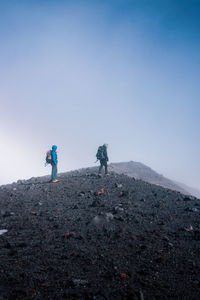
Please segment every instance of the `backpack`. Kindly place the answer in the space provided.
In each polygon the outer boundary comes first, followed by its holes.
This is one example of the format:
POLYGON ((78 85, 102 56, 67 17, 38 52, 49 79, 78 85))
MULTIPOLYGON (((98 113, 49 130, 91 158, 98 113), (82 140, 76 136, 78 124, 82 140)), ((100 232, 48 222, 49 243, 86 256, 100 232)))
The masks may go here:
POLYGON ((101 160, 104 159, 103 148, 102 146, 99 146, 97 152, 96 156, 97 160, 101 160))
POLYGON ((52 159, 51 150, 48 150, 46 154, 46 164, 50 164, 52 161, 52 159))

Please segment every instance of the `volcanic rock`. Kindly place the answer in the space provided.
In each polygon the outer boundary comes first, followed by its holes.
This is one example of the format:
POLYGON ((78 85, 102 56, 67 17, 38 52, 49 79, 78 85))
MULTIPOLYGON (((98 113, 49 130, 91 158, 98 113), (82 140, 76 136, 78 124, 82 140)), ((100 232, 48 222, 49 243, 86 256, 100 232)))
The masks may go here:
POLYGON ((4 186, 0 190, 0 228, 7 228, 5 234, 0 235, 0 298, 8 300, 17 299, 79 299, 83 300, 106 299, 126 300, 143 299, 147 300, 158 299, 200 299, 200 263, 199 259, 200 241, 199 205, 200 200, 162 187, 114 173, 100 178, 94 173, 90 174, 88 169, 86 172, 73 172, 59 175, 59 183, 49 183, 49 177, 35 178, 4 186))

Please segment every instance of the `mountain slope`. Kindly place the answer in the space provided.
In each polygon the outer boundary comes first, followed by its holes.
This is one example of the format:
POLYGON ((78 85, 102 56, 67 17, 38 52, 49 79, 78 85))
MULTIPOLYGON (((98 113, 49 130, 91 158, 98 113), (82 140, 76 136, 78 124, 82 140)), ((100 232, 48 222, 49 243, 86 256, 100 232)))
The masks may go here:
POLYGON ((190 194, 200 199, 200 190, 196 188, 190 187, 184 184, 179 182, 174 182, 185 190, 190 194))
POLYGON ((163 186, 163 187, 178 191, 185 194, 190 194, 190 192, 185 189, 171 180, 166 178, 162 175, 159 174, 153 170, 149 167, 139 162, 129 161, 131 162, 111 163, 110 166, 111 170, 119 174, 123 174, 127 175, 131 177, 135 177, 136 179, 140 179, 147 182, 158 185, 163 186))
POLYGON ((120 300, 159 299, 200 299, 200 283, 199 279, 200 269, 199 255, 200 241, 200 228, 199 219, 200 203, 198 199, 167 189, 122 175, 114 174, 100 178, 88 169, 81 173, 77 171, 59 175, 60 181, 55 184, 48 182, 48 177, 36 178, 10 185, 0 187, 0 229, 9 230, 0 236, 0 298, 5 299, 54 299, 109 300, 116 299, 120 300))

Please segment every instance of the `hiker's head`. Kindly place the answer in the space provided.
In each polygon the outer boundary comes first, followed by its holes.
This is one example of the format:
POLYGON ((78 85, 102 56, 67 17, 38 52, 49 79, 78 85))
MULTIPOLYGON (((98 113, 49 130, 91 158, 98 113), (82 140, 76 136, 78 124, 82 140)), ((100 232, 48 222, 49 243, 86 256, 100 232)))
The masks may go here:
POLYGON ((53 151, 56 151, 57 150, 57 146, 55 145, 53 145, 52 148, 53 151))
POLYGON ((108 144, 106 144, 102 145, 106 148, 108 147, 108 144))

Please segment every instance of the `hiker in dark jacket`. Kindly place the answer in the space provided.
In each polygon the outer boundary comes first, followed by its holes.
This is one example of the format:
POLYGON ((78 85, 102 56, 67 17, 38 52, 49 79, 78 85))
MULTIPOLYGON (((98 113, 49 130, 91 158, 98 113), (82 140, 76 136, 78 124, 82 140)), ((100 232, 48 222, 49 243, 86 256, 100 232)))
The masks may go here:
POLYGON ((58 161, 57 158, 57 154, 56 149, 57 151, 57 147, 58 146, 54 145, 53 144, 51 154, 51 158, 52 174, 52 182, 54 182, 54 183, 58 181, 57 176, 57 165, 58 161))
POLYGON ((99 156, 96 158, 100 160, 100 165, 98 174, 100 175, 102 170, 103 166, 105 167, 105 174, 108 174, 108 170, 107 163, 109 159, 108 157, 107 150, 108 145, 106 144, 102 145, 104 146, 100 146, 97 153, 99 152, 99 156))

